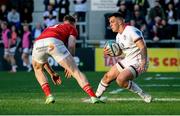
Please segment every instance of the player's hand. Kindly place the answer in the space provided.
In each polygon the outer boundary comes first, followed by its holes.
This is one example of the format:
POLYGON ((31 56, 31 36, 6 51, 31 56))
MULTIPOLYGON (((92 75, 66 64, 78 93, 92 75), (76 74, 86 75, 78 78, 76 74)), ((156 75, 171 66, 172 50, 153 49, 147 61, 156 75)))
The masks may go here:
POLYGON ((138 72, 141 73, 146 71, 147 67, 147 63, 145 62, 141 62, 139 69, 138 67, 138 72))
POLYGON ((112 54, 111 50, 107 48, 104 48, 103 51, 104 51, 104 55, 108 55, 111 56, 112 54))
POLYGON ((67 78, 71 78, 72 75, 71 74, 68 70, 65 69, 64 73, 65 71, 65 77, 67 78))
POLYGON ((56 73, 52 75, 51 74, 51 78, 54 84, 56 85, 60 85, 62 82, 61 77, 56 73))

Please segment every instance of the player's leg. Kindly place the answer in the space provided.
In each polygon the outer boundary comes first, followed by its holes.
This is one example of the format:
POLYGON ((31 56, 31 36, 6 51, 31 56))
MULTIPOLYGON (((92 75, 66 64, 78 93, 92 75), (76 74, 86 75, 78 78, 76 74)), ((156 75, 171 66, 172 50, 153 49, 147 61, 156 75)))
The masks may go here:
POLYGON ((60 85, 62 83, 61 78, 51 67, 47 61, 44 65, 44 67, 50 76, 52 80, 55 85, 60 85))
MULTIPOLYGON (((11 62, 11 58, 9 49, 6 49, 5 47, 4 52, 4 57, 3 55, 4 60, 6 60, 8 64, 10 64, 12 66, 11 62)), ((12 72, 12 70, 9 71, 12 72)), ((15 72, 14 70, 13 72, 15 72)))
POLYGON ((10 61, 9 54, 9 50, 5 48, 4 50, 4 54, 3 58, 9 63, 10 61))
POLYGON ((36 78, 40 85, 46 97, 46 101, 44 102, 47 104, 56 102, 55 101, 55 100, 53 96, 52 95, 48 81, 48 80, 44 72, 44 64, 47 62, 48 56, 47 52, 46 54, 47 48, 44 47, 44 42, 43 40, 41 41, 37 41, 34 45, 32 53, 32 63, 36 78))
POLYGON ((116 65, 115 65, 106 73, 105 74, 101 80, 99 84, 97 89, 96 94, 97 97, 101 97, 106 90, 109 85, 112 81, 116 79, 119 73, 119 72, 116 67, 116 65))
POLYGON ((67 72, 71 72, 70 73, 77 81, 80 86, 90 97, 93 103, 100 102, 96 97, 96 96, 85 75, 80 71, 75 62, 72 56, 69 54, 68 56, 61 61, 59 61, 59 64, 67 70, 69 71, 67 72))
POLYGON ((23 62, 28 69, 27 72, 30 72, 32 69, 29 59, 29 49, 28 48, 24 48, 23 50, 22 57, 23 62))
POLYGON ((73 57, 69 54, 67 57, 60 61, 59 62, 60 65, 71 73, 69 74, 73 74, 71 75, 76 79, 78 83, 82 88, 88 83, 87 79, 83 73, 81 72, 80 71, 74 61, 73 57))
POLYGON ((14 56, 15 55, 10 55, 10 60, 12 69, 11 67, 11 71, 13 72, 17 72, 16 68, 17 68, 16 62, 14 56))
POLYGON ((32 59, 32 63, 36 78, 40 85, 44 93, 47 98, 46 97, 46 102, 45 103, 49 104, 50 103, 54 103, 55 101, 55 100, 51 93, 50 86, 49 86, 47 78, 43 70, 44 70, 43 65, 44 64, 41 64, 33 60, 32 59))
POLYGON ((51 45, 49 53, 57 62, 73 76, 77 81, 80 86, 91 98, 93 102, 97 102, 96 96, 86 77, 79 69, 76 64, 72 56, 67 49, 63 44, 57 45, 57 43, 52 46, 52 43, 51 45))
POLYGON ((10 52, 9 50, 10 54, 9 54, 11 66, 12 67, 11 71, 13 72, 17 72, 16 67, 17 69, 16 61, 14 57, 16 49, 16 47, 12 47, 14 48, 10 48, 10 52))
POLYGON ((133 66, 129 66, 128 68, 122 69, 121 70, 119 69, 120 72, 116 80, 117 84, 122 87, 127 89, 132 92, 137 94, 142 98, 143 98, 144 101, 148 103, 151 102, 152 99, 150 95, 146 94, 136 83, 132 81, 137 75, 138 74, 136 70, 133 66))

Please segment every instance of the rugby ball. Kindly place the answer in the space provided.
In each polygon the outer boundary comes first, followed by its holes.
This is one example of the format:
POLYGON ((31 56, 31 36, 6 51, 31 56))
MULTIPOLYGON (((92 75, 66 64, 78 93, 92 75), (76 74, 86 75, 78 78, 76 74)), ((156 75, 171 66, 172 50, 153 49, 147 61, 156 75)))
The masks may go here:
POLYGON ((105 44, 104 48, 108 49, 110 52, 108 55, 113 57, 118 56, 122 54, 122 51, 118 43, 117 43, 113 40, 108 40, 105 44))

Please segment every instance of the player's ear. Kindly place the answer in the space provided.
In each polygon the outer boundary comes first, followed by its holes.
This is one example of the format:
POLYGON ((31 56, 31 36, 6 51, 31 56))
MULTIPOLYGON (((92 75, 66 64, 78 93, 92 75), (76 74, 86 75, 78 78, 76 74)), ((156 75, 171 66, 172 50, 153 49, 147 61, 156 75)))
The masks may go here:
POLYGON ((119 25, 120 25, 125 22, 125 20, 121 18, 117 21, 119 21, 119 25))
POLYGON ((121 25, 122 24, 122 20, 118 20, 118 24, 121 25))

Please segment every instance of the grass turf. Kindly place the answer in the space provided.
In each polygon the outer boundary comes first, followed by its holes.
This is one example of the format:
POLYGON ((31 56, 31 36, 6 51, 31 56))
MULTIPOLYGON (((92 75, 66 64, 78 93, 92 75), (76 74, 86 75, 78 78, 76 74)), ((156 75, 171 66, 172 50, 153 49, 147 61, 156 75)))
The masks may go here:
MULTIPOLYGON (((64 78, 62 72, 58 72, 62 77, 63 82, 61 86, 54 86, 49 77, 49 80, 52 92, 56 99, 56 104, 44 105, 45 98, 43 93, 35 77, 33 72, 29 73, 23 72, 19 72, 14 74, 6 72, 0 72, 0 115, 11 114, 15 114, 19 115, 32 114, 32 115, 37 114, 48 115, 59 114, 57 115, 65 114, 94 115, 92 114, 119 115, 139 115, 144 114, 144 115, 148 114, 149 115, 153 114, 160 115, 160 114, 165 115, 176 115, 180 114, 180 101, 154 101, 148 105, 142 101, 109 101, 107 100, 105 104, 94 104, 86 103, 82 102, 82 98, 88 97, 81 89, 73 78, 69 79, 64 78)), ((180 85, 180 73, 160 73, 160 75, 156 73, 147 73, 135 80, 142 88, 156 98, 173 98, 180 99, 180 86, 172 86, 175 85, 180 85), (164 77, 175 78, 173 79, 155 79, 160 77, 164 77), (144 85, 151 85, 158 85, 149 87, 144 85), (167 86, 157 86, 159 85, 169 85, 167 86), (153 79, 146 80, 148 77, 153 79)), ((119 88, 114 81, 104 95, 110 98, 139 98, 137 95, 126 90, 123 91, 116 94, 111 94, 108 92, 119 88)), ((94 90, 96 89, 100 80, 104 73, 102 72, 85 72, 94 90)))

